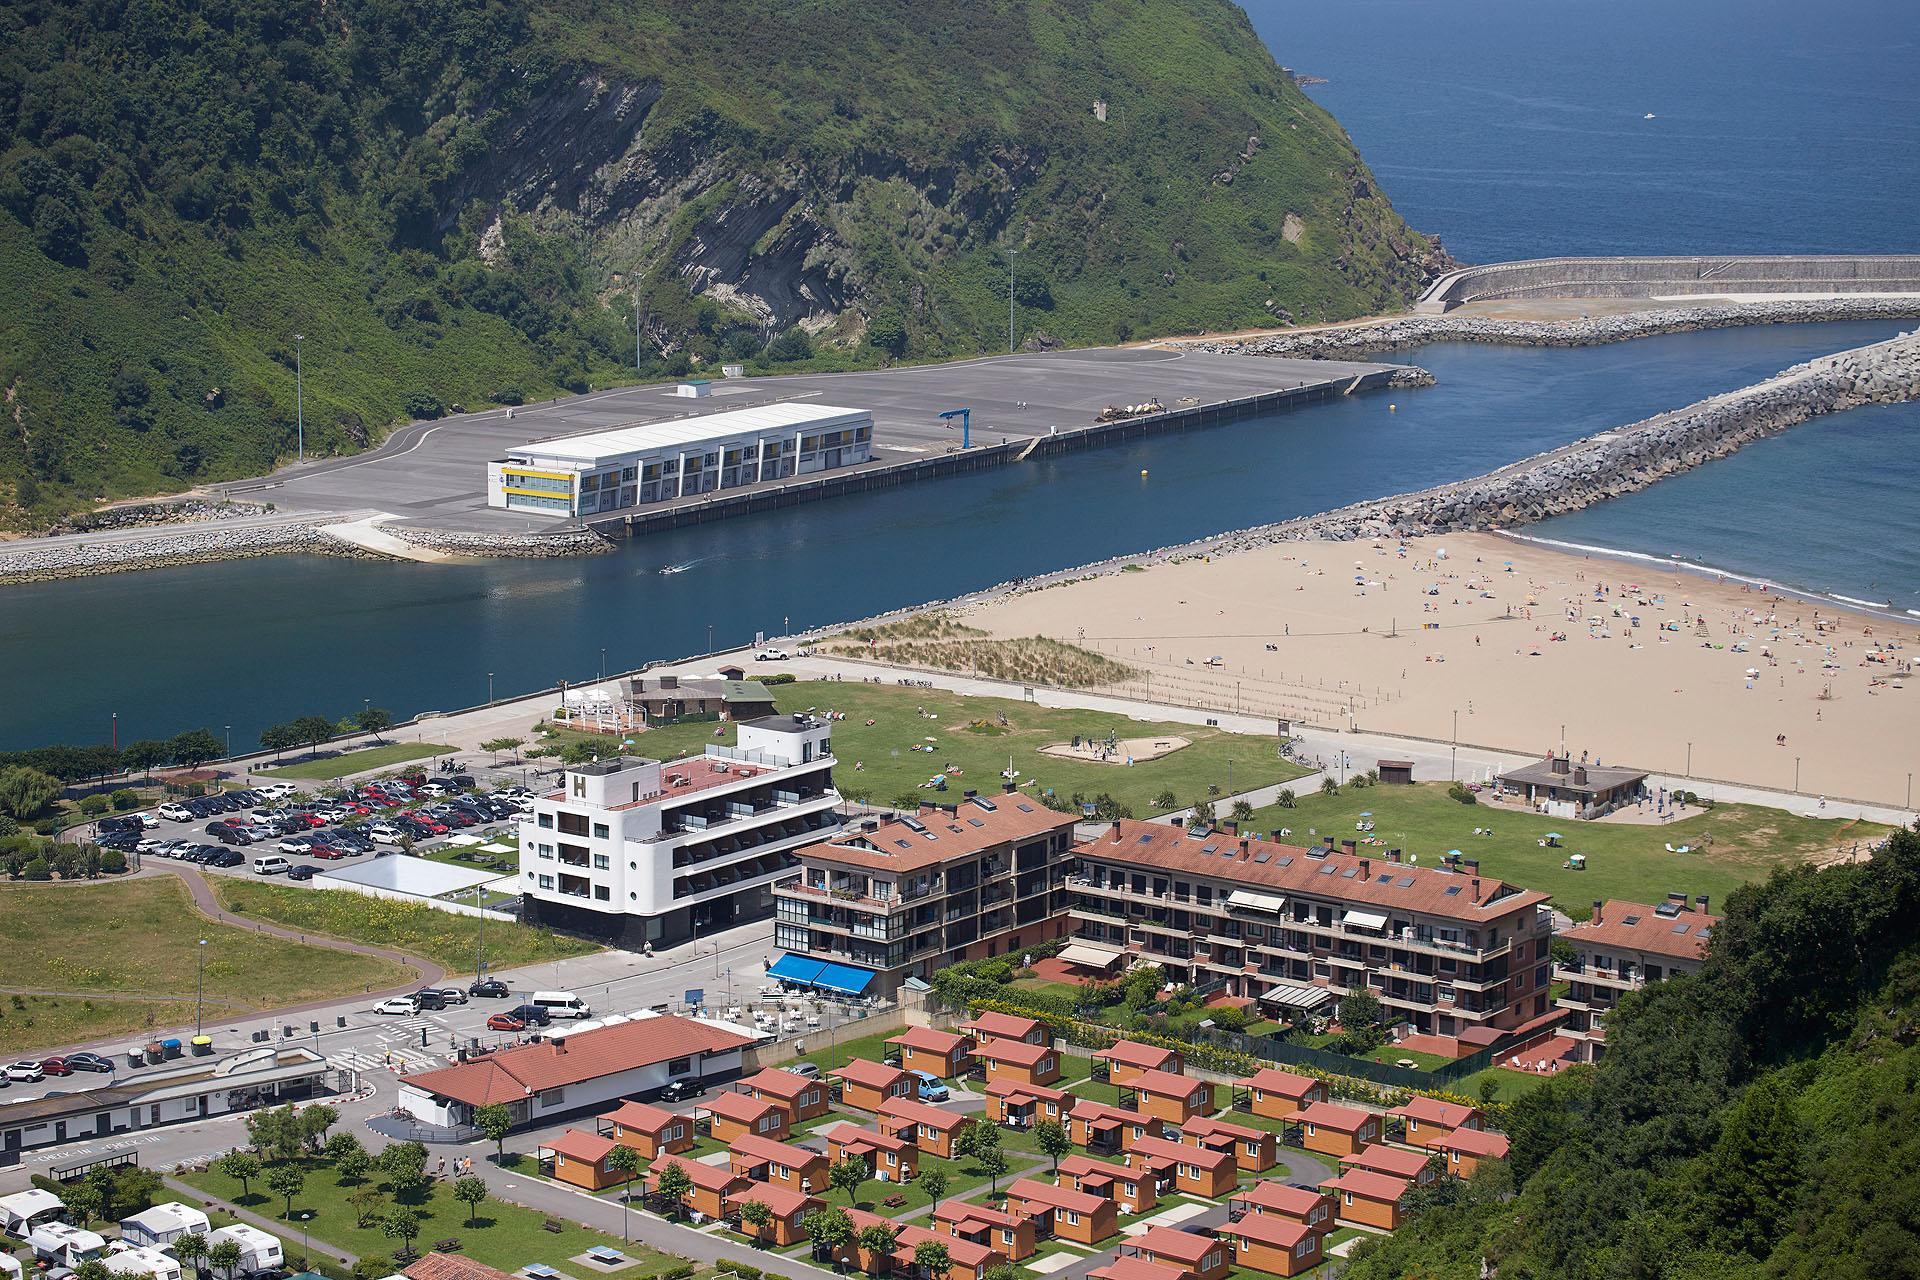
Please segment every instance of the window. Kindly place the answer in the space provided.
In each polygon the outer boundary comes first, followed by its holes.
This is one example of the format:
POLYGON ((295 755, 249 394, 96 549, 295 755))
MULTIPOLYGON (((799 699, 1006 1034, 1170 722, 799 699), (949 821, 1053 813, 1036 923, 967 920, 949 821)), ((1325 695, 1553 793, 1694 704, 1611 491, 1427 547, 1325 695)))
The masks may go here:
POLYGON ((1075 1211, 1061 1210, 1062 1214, 1068 1225, 1079 1225, 1080 1221, 1079 1215, 1075 1211))
MULTIPOLYGON (((668 1064, 668 1072, 670 1076, 675 1076, 685 1074, 691 1070, 693 1060, 689 1056, 672 1059, 668 1064)), ((680 1136, 676 1125, 675 1137, 680 1136)))
POLYGON ((551 890, 554 886, 554 879, 552 875, 546 874, 540 874, 538 877, 538 885, 540 889, 551 890))
POLYGON ((554 856, 554 848, 552 844, 548 843, 541 843, 537 845, 538 857, 551 860, 554 856))
POLYGON ((596 822, 593 825, 593 834, 594 838, 605 839, 610 838, 610 828, 608 824, 596 822))
POLYGON ((593 896, 595 900, 602 901, 610 901, 610 887, 596 884, 593 888, 593 896))
POLYGON ((557 1106, 565 1101, 565 1090, 563 1086, 555 1088, 541 1091, 536 1095, 536 1099, 540 1106, 545 1107, 557 1106))
POLYGON ((542 829, 553 829, 554 824, 552 815, 547 813, 539 813, 537 816, 537 824, 542 829))
POLYGON ((1315 1251, 1317 1242, 1314 1237, 1310 1236, 1296 1245, 1294 1249, 1294 1257, 1301 1259, 1311 1256, 1315 1251))
POLYGON ((758 1123, 758 1128, 763 1132, 770 1132, 776 1129, 779 1125, 781 1117, 777 1114, 773 1114, 762 1118, 758 1123))
POLYGON ((677 1123, 666 1128, 664 1135, 665 1141, 672 1142, 681 1140, 685 1134, 684 1125, 677 1123))
POLYGON ((610 859, 609 855, 601 854, 593 854, 593 865, 595 869, 605 870, 610 869, 610 859))

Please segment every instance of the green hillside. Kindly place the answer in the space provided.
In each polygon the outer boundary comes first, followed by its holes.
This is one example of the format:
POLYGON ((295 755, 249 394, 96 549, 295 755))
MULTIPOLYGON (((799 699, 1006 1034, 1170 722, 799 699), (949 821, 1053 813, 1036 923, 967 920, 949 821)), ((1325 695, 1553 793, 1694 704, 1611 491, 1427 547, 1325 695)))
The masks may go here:
POLYGON ((1343 317, 1401 303, 1418 287, 1436 247, 1401 224, 1339 128, 1282 74, 1238 8, 1222 0, 626 0, 267 3, 263 0, 39 0, 0 11, 0 115, 9 127, 0 165, 0 377, 10 429, 0 432, 0 524, 35 524, 88 502, 261 472, 293 454, 295 333, 302 342, 308 450, 348 452, 380 438, 396 420, 683 372, 721 359, 766 368, 840 367, 1004 349, 1008 250, 1016 250, 1018 323, 1025 341, 1088 344, 1180 331, 1343 317), (635 299, 644 340, 634 368, 635 299))

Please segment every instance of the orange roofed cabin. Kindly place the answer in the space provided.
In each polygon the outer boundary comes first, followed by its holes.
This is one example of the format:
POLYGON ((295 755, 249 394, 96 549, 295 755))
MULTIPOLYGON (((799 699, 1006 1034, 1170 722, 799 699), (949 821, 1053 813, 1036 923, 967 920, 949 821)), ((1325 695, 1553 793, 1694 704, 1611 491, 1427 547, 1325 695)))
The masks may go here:
POLYGON ((753 1182, 730 1193, 725 1200, 730 1214, 737 1218, 741 1207, 749 1201, 757 1201, 767 1206, 774 1217, 763 1229, 740 1220, 737 1227, 741 1232, 776 1249, 804 1243, 807 1238, 801 1225, 806 1213, 822 1207, 824 1202, 817 1196, 799 1191, 783 1185, 753 1182))
POLYGON ((1234 1156, 1229 1152, 1177 1143, 1165 1138, 1143 1138, 1129 1144, 1125 1156, 1129 1167, 1152 1170, 1158 1180, 1158 1189, 1164 1192, 1170 1190, 1207 1198, 1228 1196, 1238 1183, 1238 1170, 1234 1156))
POLYGON ((860 1159, 865 1163, 871 1176, 885 1182, 905 1182, 917 1176, 918 1147, 911 1141, 875 1130, 846 1123, 834 1127, 825 1134, 829 1160, 836 1163, 847 1158, 860 1159))
POLYGON ((1093 1055, 1094 1060, 1107 1062, 1110 1083, 1118 1086, 1130 1084, 1146 1071, 1158 1071, 1178 1075, 1184 1071, 1184 1060, 1178 1051, 1122 1039, 1109 1048, 1096 1051, 1093 1055))
POLYGON ((1051 1037, 1044 1024, 1037 1020, 998 1012, 982 1012, 971 1021, 961 1024, 961 1029, 973 1035, 978 1045, 993 1040, 1015 1040, 1037 1045, 1050 1044, 1051 1037))
POLYGON ((1425 1185, 1437 1177, 1429 1163, 1431 1157, 1425 1151, 1413 1151, 1405 1148, 1376 1143, 1366 1147, 1356 1154, 1340 1158, 1341 1169, 1356 1168, 1403 1179, 1418 1185, 1425 1185))
POLYGON ((695 1145, 692 1119, 649 1104, 627 1101, 615 1110, 596 1117, 601 1135, 635 1149, 643 1161, 650 1161, 660 1155, 688 1151, 695 1145))
POLYGON ((1086 1156, 1073 1155, 1060 1161, 1056 1182, 1060 1185, 1113 1200, 1122 1214, 1147 1213, 1158 1206, 1157 1178, 1150 1168, 1132 1168, 1100 1162, 1086 1156))
POLYGON ((1111 1199, 1023 1177, 1008 1186, 1006 1203, 1008 1211, 1036 1219, 1051 1226, 1052 1234, 1063 1240, 1093 1246, 1117 1230, 1118 1208, 1111 1199))
POLYGON ((946 1110, 914 1099, 891 1099, 880 1108, 878 1125, 882 1131, 915 1144, 925 1153, 948 1160, 955 1155, 955 1145, 960 1132, 977 1121, 974 1116, 946 1110))
POLYGON ((925 1027, 912 1027, 899 1035, 889 1038, 885 1043, 900 1050, 902 1068, 908 1071, 922 1071, 943 1079, 954 1079, 965 1072, 968 1062, 968 1041, 963 1037, 925 1027))
POLYGON ((985 1063, 988 1083, 1003 1079, 1025 1084, 1046 1085, 1058 1080, 1062 1074, 1060 1056, 1050 1045, 1038 1045, 1018 1040, 1003 1039, 987 1041, 975 1047, 972 1056, 985 1063))
POLYGON ((1128 1109, 1082 1099, 1073 1103, 1068 1115, 1070 1136, 1074 1142, 1097 1154, 1114 1154, 1123 1150, 1128 1143, 1147 1136, 1159 1136, 1164 1128, 1159 1118, 1128 1109))
POLYGON ((873 1276, 892 1275, 909 1276, 918 1274, 914 1261, 914 1251, 921 1243, 934 1242, 946 1246, 951 1265, 945 1273, 934 1276, 930 1280, 983 1280, 987 1271, 1007 1261, 1005 1254, 994 1248, 911 1223, 904 1224, 858 1209, 847 1211, 856 1236, 841 1252, 840 1261, 873 1276), (874 1225, 896 1231, 896 1248, 890 1255, 878 1256, 859 1244, 858 1235, 874 1225))
POLYGON ((1241 1171, 1259 1173, 1271 1168, 1278 1162, 1276 1135, 1269 1131, 1197 1115, 1181 1127, 1181 1142, 1219 1151, 1230 1153, 1241 1171))
POLYGON ((1264 1068, 1251 1076, 1235 1081, 1236 1087, 1249 1091, 1252 1114, 1273 1119, 1287 1119, 1316 1102, 1328 1101, 1330 1095, 1326 1085, 1312 1078, 1272 1068, 1264 1068))
POLYGON ((1180 1230, 1175 1227, 1162 1225, 1154 1227, 1122 1245, 1123 1254, 1178 1269, 1189 1280, 1223 1280, 1233 1263, 1233 1251, 1228 1243, 1218 1238, 1180 1230))
POLYGON ((1504 1135, 1478 1129, 1463 1129, 1433 1142, 1430 1149, 1443 1155, 1446 1159, 1448 1172, 1458 1177, 1468 1177, 1476 1170, 1481 1162, 1488 1159, 1505 1159, 1509 1152, 1509 1139, 1504 1135))
POLYGON ((743 1135, 733 1140, 729 1149, 729 1167, 735 1174, 755 1181, 772 1183, 805 1193, 823 1193, 829 1186, 828 1171, 830 1162, 826 1154, 790 1144, 778 1142, 752 1135, 743 1135))
POLYGON ((710 1117, 711 1135, 716 1141, 730 1145, 738 1137, 752 1135, 783 1142, 790 1134, 789 1114, 786 1108, 775 1101, 758 1099, 744 1093, 726 1092, 717 1095, 702 1105, 710 1117))
POLYGON ((561 1134, 541 1144, 537 1152, 546 1171, 554 1179, 592 1191, 598 1191, 624 1182, 627 1175, 609 1168, 608 1157, 620 1144, 610 1137, 569 1129, 561 1134))
POLYGON ((1212 1083, 1158 1070, 1140 1072, 1126 1087, 1135 1090, 1137 1110, 1178 1127, 1194 1116, 1210 1114, 1214 1108, 1212 1083))
POLYGON ((914 1089, 912 1080, 903 1069, 865 1059, 853 1059, 833 1073, 842 1083, 842 1101, 845 1105, 866 1111, 876 1111, 889 1099, 912 1096, 914 1089))
POLYGON ((1089 1280, 1181 1280, 1184 1274, 1180 1269, 1132 1256, 1122 1256, 1107 1264, 1088 1272, 1089 1280))
POLYGON ((999 1251, 1011 1261, 1018 1262, 1032 1255, 1037 1250, 1037 1224, 1033 1218, 948 1199, 933 1212, 934 1230, 999 1251))
POLYGON ((1312 1190, 1269 1179, 1255 1184, 1233 1195, 1228 1202, 1229 1212, 1238 1212, 1243 1216, 1271 1215, 1293 1220, 1323 1232, 1333 1230, 1336 1206, 1334 1197, 1321 1191, 1312 1190))
POLYGON ((1378 1141, 1381 1133, 1380 1119, 1377 1114, 1320 1101, 1301 1111, 1298 1118, 1303 1127, 1303 1145, 1306 1149, 1337 1157, 1355 1154, 1364 1147, 1378 1141))
POLYGON ((1410 1146, 1430 1147, 1437 1140, 1464 1129, 1479 1129, 1483 1127, 1482 1113, 1476 1108, 1417 1095, 1401 1106, 1390 1109, 1387 1114, 1404 1120, 1406 1131, 1405 1142, 1410 1146))
POLYGON ((1220 1235, 1233 1249, 1235 1263, 1243 1269, 1290 1277, 1310 1270, 1321 1261, 1325 1232, 1275 1214, 1249 1216, 1220 1228, 1220 1235))
POLYGON ((826 1113, 828 1109, 827 1087, 821 1079, 805 1077, 778 1068, 768 1068, 737 1082, 736 1088, 751 1097, 777 1102, 787 1111, 789 1128, 826 1113))
POLYGON ((1340 1222, 1392 1231, 1400 1225, 1402 1199, 1414 1186, 1410 1181, 1360 1169, 1348 1169, 1338 1177, 1321 1182, 1321 1187, 1336 1196, 1338 1217, 1340 1222))
POLYGON ((1042 1120, 1050 1120, 1064 1125, 1074 1100, 1066 1091, 1048 1086, 1028 1084, 1004 1079, 989 1082, 984 1089, 986 1097, 986 1114, 989 1119, 1011 1128, 1029 1129, 1042 1120))
POLYGON ((653 1162, 645 1176, 648 1192, 656 1192, 660 1176, 668 1166, 677 1165, 686 1171, 694 1189, 684 1202, 687 1209, 711 1219, 721 1219, 726 1215, 728 1197, 748 1184, 749 1180, 741 1177, 722 1167, 706 1164, 683 1157, 670 1155, 662 1157, 653 1162))

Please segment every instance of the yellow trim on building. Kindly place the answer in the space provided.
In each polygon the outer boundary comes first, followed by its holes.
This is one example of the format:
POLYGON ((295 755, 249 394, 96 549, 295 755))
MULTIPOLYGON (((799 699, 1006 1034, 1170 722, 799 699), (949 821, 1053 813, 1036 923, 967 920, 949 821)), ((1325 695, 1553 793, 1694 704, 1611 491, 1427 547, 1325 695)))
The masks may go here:
POLYGON ((502 472, 503 479, 507 477, 530 477, 559 480, 574 481, 575 473, 503 467, 502 472))
POLYGON ((509 495, 514 495, 549 499, 557 501, 570 502, 572 494, 546 490, 534 490, 509 487, 503 487, 503 492, 509 495))

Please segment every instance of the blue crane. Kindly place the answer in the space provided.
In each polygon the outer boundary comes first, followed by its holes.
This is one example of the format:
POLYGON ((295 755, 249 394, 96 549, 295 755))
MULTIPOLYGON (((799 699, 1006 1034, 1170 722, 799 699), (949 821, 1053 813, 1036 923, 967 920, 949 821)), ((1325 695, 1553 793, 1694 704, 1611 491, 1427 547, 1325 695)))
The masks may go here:
POLYGON ((949 420, 957 416, 961 419, 963 436, 962 443, 962 450, 970 448, 970 408, 964 407, 939 413, 937 417, 942 420, 949 420))

